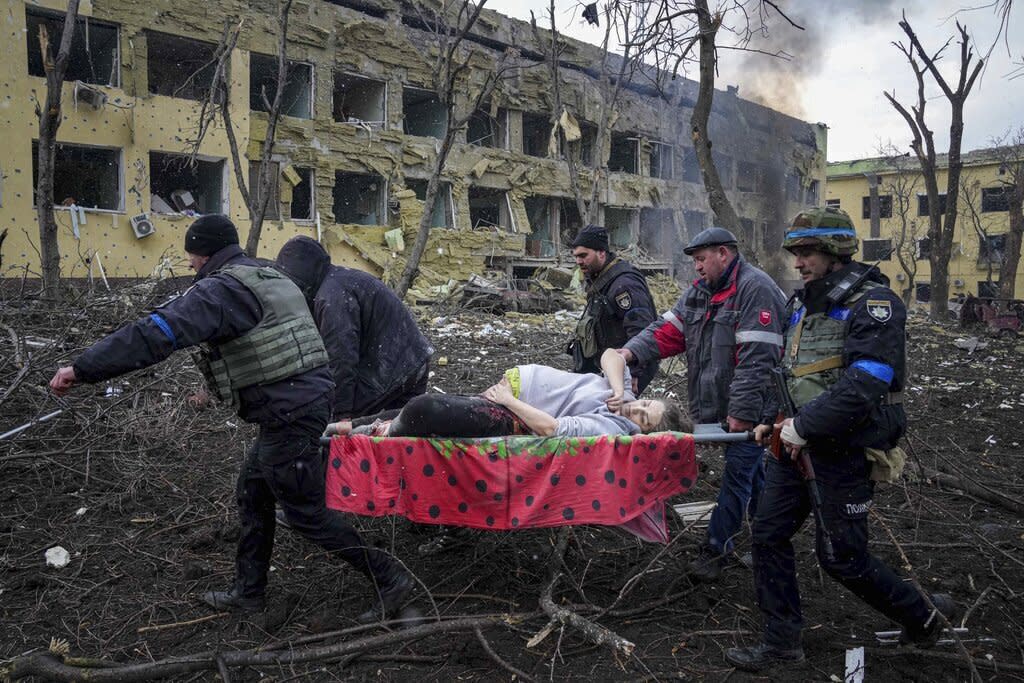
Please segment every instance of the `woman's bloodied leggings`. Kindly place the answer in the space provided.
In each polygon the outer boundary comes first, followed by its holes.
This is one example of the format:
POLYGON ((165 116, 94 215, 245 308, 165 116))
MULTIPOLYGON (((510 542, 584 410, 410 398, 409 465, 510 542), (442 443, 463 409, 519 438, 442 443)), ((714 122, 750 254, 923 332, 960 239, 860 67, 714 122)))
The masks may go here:
POLYGON ((424 394, 414 398, 399 411, 387 411, 353 421, 353 427, 372 423, 375 419, 392 420, 388 436, 421 436, 474 438, 513 435, 528 435, 532 433, 522 420, 505 407, 479 396, 468 396, 444 394, 424 394))

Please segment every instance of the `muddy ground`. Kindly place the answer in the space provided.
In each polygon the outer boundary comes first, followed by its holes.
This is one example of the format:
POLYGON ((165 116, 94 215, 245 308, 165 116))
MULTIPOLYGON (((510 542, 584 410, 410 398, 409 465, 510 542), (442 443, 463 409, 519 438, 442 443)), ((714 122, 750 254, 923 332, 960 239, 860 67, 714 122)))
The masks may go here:
MULTIPOLYGON (((191 409, 184 399, 201 381, 186 354, 108 385, 82 387, 60 403, 43 388, 60 361, 163 298, 169 286, 144 284, 87 294, 59 306, 10 289, 0 297, 0 433, 60 408, 65 412, 0 444, 0 670, 19 657, 41 653, 53 639, 67 640, 68 655, 130 665, 207 652, 323 646, 381 633, 377 630, 318 636, 351 628, 370 598, 366 581, 288 531, 278 530, 267 614, 248 618, 214 614, 196 599, 205 590, 228 587, 238 528, 232 499, 236 470, 253 431, 224 409, 191 409), (67 567, 49 568, 43 553, 59 544, 71 554, 67 567)), ((483 630, 486 646, 471 631, 441 632, 358 654, 299 664, 231 668, 231 680, 507 680, 514 677, 497 659, 537 680, 842 680, 846 648, 866 644, 868 680, 960 681, 971 678, 964 654, 949 644, 924 654, 877 645, 873 632, 894 627, 832 582, 817 567, 806 527, 797 538, 808 663, 800 669, 755 678, 732 670, 722 658, 724 648, 755 640, 759 625, 750 572, 737 563, 715 585, 691 585, 682 571, 695 552, 701 533, 672 519, 673 540, 667 548, 640 542, 608 528, 575 527, 554 599, 590 616, 610 606, 596 621, 637 644, 631 657, 589 643, 573 628, 556 629, 532 648, 526 643, 548 623, 538 612, 538 598, 550 575, 554 534, 547 530, 470 534, 449 550, 424 556, 418 550, 435 532, 397 519, 355 519, 369 540, 391 549, 418 575, 443 618, 517 613, 519 619, 483 630)), ((913 465, 903 482, 877 490, 871 549, 896 567, 909 563, 913 578, 931 590, 951 592, 968 611, 964 644, 982 680, 1024 679, 1024 448, 1024 339, 980 337, 989 346, 969 352, 956 347, 961 330, 915 318, 911 327, 908 449, 913 465)), ((482 390, 513 364, 531 361, 566 367, 562 350, 573 320, 571 313, 537 316, 474 314, 450 304, 421 309, 424 330, 438 350, 430 389, 466 393, 482 390)), ((702 479, 680 502, 712 499, 719 483, 720 452, 702 451, 702 479)), ((682 364, 666 363, 652 390, 683 396, 682 364)), ((170 675, 175 680, 216 680, 214 671, 170 675)), ((748 550, 750 536, 744 532, 738 551, 748 550)))

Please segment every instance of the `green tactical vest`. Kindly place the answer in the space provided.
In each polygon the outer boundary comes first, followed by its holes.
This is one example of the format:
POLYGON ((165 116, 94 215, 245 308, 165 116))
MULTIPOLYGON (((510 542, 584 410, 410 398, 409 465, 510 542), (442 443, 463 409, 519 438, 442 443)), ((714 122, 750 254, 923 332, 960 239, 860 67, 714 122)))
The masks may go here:
POLYGON ((617 257, 608 263, 595 280, 587 288, 587 304, 575 330, 575 338, 584 359, 596 358, 607 348, 617 348, 626 343, 627 339, 619 324, 619 329, 610 331, 602 329, 609 315, 608 310, 610 305, 603 292, 618 277, 635 269, 630 264, 617 257))
POLYGON ((200 367, 214 396, 232 406, 238 404, 238 391, 249 386, 270 384, 327 364, 328 358, 322 339, 300 290, 289 278, 270 267, 238 265, 225 268, 217 272, 232 276, 254 294, 263 312, 262 320, 252 329, 242 336, 216 346, 204 344, 200 367))
MULTIPOLYGON (((801 317, 796 324, 790 324, 786 333, 785 353, 782 363, 787 372, 787 382, 794 402, 799 409, 824 392, 839 380, 845 367, 842 354, 847 333, 849 312, 853 305, 870 290, 880 285, 876 282, 865 281, 839 305, 835 305, 823 312, 801 317)), ((804 311, 802 306, 794 314, 804 311)))

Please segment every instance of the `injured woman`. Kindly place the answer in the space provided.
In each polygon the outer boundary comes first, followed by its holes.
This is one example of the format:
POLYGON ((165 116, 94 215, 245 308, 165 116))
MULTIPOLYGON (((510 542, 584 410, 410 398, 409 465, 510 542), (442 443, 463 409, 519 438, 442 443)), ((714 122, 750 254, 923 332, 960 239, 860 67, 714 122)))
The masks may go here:
POLYGON ((666 431, 690 431, 693 426, 676 403, 662 400, 637 400, 630 390, 631 378, 624 359, 611 348, 602 355, 600 363, 604 375, 573 373, 542 365, 520 365, 507 371, 499 382, 479 395, 426 394, 414 398, 403 408, 349 421, 338 422, 328 426, 328 433, 343 434, 365 432, 380 436, 413 436, 474 438, 513 435, 567 436, 626 435, 666 431))

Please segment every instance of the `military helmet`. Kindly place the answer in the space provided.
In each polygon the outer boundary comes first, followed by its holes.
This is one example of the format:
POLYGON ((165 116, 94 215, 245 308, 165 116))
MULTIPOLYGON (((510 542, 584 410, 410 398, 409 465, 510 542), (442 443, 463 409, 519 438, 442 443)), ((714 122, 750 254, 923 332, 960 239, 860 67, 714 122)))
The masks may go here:
POLYGON ((684 254, 689 256, 701 249, 708 247, 723 245, 737 247, 737 239, 734 234, 725 228, 717 227, 710 227, 697 234, 684 248, 684 254))
POLYGON ((791 228, 785 235, 782 247, 790 251, 797 247, 811 247, 836 257, 851 256, 856 253, 859 247, 859 242, 850 216, 843 210, 830 207, 816 207, 803 210, 793 219, 791 228))

